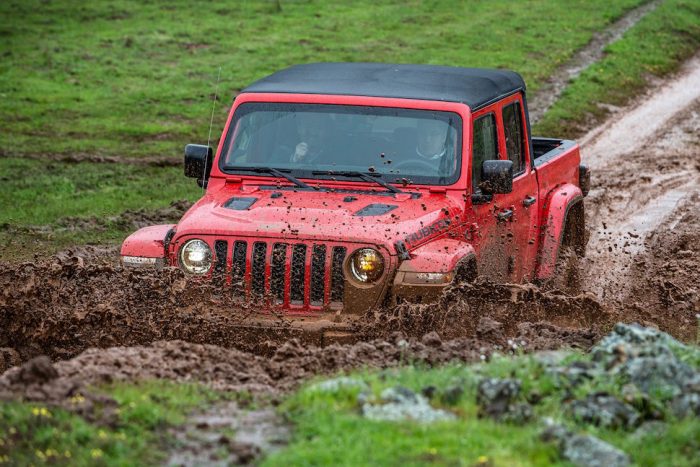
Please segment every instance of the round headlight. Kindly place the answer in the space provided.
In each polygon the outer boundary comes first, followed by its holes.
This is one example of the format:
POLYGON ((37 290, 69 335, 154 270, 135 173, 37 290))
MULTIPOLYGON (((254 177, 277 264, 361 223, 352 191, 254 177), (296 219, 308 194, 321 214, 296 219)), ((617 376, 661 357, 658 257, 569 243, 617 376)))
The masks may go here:
POLYGON ((197 239, 187 241, 180 251, 180 263, 184 271, 194 274, 205 274, 210 270, 212 263, 212 252, 206 242, 197 239))
POLYGON ((377 280, 382 276, 384 269, 384 260, 379 252, 371 248, 362 248, 353 253, 350 262, 350 268, 353 275, 359 282, 373 282, 377 280))

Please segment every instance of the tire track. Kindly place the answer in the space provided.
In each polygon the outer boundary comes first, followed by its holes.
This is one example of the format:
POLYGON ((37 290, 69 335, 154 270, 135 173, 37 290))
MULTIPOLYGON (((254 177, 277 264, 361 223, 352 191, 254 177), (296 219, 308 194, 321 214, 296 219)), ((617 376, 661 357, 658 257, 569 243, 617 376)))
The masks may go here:
POLYGON ((588 44, 577 52, 563 65, 536 91, 528 102, 531 124, 537 123, 559 98, 570 81, 577 77, 592 64, 603 58, 605 48, 620 39, 623 34, 639 22, 642 18, 655 9, 661 4, 661 0, 654 0, 631 10, 603 31, 595 33, 588 44))

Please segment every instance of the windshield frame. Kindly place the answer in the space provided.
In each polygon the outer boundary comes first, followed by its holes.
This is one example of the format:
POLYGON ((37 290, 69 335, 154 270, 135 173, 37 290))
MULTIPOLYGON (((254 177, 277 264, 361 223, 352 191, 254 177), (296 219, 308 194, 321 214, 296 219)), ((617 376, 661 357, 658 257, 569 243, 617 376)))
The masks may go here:
MULTIPOLYGON (((268 93, 243 93, 236 97, 224 129, 222 141, 218 148, 212 176, 226 178, 233 176, 250 178, 271 177, 266 174, 252 174, 248 171, 237 171, 226 166, 225 156, 233 143, 235 124, 240 116, 239 108, 245 104, 253 103, 268 104, 308 104, 346 108, 351 106, 384 109, 399 109, 449 113, 454 122, 453 127, 456 131, 457 166, 454 174, 440 184, 435 176, 427 180, 410 180, 410 184, 401 183, 401 174, 375 173, 370 174, 385 182, 400 187, 404 186, 427 187, 433 186, 458 188, 462 187, 468 164, 463 156, 467 153, 467 144, 469 140, 468 127, 464 122, 470 121, 470 108, 463 103, 360 96, 268 93)), ((292 175, 302 180, 333 183, 337 182, 344 185, 369 184, 369 182, 347 177, 335 177, 331 174, 327 175, 312 174, 319 169, 307 169, 291 169, 292 175)))

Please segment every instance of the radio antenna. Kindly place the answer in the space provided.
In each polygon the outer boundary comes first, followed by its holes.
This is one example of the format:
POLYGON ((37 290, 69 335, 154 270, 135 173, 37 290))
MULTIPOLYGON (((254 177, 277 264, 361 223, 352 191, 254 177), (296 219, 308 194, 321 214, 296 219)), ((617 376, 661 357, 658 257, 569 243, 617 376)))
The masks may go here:
MULTIPOLYGON (((215 90, 212 107, 209 130, 208 134, 207 147, 209 148, 210 146, 212 129, 216 103, 217 100, 219 81, 220 83, 221 67, 220 65, 218 72, 217 81, 216 80, 215 90)), ((208 149, 205 157, 204 170, 204 177, 207 173, 207 169, 208 161, 209 151, 208 149)), ((202 191, 204 192, 206 185, 205 183, 202 183, 202 191)))

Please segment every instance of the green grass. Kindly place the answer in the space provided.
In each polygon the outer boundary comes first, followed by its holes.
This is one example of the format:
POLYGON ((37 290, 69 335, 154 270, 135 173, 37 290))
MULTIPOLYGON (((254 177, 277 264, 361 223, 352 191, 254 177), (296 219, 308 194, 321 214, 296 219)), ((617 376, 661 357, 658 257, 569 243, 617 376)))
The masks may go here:
MULTIPOLYGON (((31 403, 7 402, 0 403, 0 465, 33 465, 42 464, 65 465, 152 465, 164 460, 168 439, 164 428, 183 423, 185 415, 189 412, 220 399, 222 395, 197 384, 172 383, 165 381, 150 381, 137 384, 116 383, 98 390, 118 401, 117 423, 113 425, 91 423, 69 411, 31 403)), ((82 396, 76 395, 68 403, 80 404, 82 396)))
MULTIPOLYGON (((458 364, 435 368, 412 366, 380 371, 364 370, 350 375, 368 382, 372 394, 378 395, 384 388, 399 385, 418 391, 427 386, 443 388, 459 383, 466 391, 455 405, 446 404, 438 393, 430 403, 435 407, 445 408, 458 416, 458 420, 425 425, 412 422, 380 422, 363 419, 357 399, 359 388, 346 388, 333 393, 316 391, 309 384, 288 400, 281 408, 295 426, 293 441, 287 449, 268 458, 265 465, 472 465, 489 462, 493 465, 568 465, 558 457, 556 446, 538 440, 543 424, 535 421, 519 426, 477 417, 476 390, 479 380, 484 377, 515 377, 523 380, 522 398, 538 394, 542 399, 535 407, 536 418, 551 417, 563 423, 575 432, 588 432, 605 440, 629 453, 637 465, 693 465, 700 450, 700 421, 693 418, 678 421, 669 416, 668 430, 660 440, 654 433, 644 436, 633 436, 622 430, 602 429, 569 420, 562 410, 566 393, 532 356, 512 358, 499 357, 486 364, 467 366, 458 364)), ((621 395, 621 381, 608 380, 582 385, 573 392, 579 397, 594 391, 607 390, 616 395, 621 395)), ((569 360, 588 359, 584 355, 572 354, 569 360)))
POLYGON ((169 205, 171 201, 180 199, 195 200, 203 193, 191 179, 185 178, 179 168, 144 167, 125 164, 43 162, 35 160, 15 158, 0 159, 0 178, 3 188, 0 192, 0 253, 1 260, 21 259, 34 252, 49 254, 72 245, 112 242, 118 243, 133 230, 132 224, 109 220, 110 216, 116 216, 127 210, 151 210, 169 205), (100 221, 80 228, 72 227, 65 217, 95 218, 100 221), (51 226, 47 229, 34 229, 30 226, 51 226))
POLYGON ((698 50, 700 46, 700 0, 667 0, 660 5, 657 10, 645 17, 620 40, 607 47, 605 57, 585 71, 567 87, 559 100, 533 129, 537 134, 576 138, 593 122, 599 121, 607 114, 607 110, 598 104, 624 105, 644 88, 650 76, 661 76, 677 69, 679 64, 698 50))
POLYGON ((215 81, 220 66, 222 103, 218 109, 214 134, 217 139, 233 95, 252 81, 288 65, 316 61, 385 61, 510 68, 520 71, 533 89, 593 35, 642 0, 618 0, 509 2, 371 1, 281 1, 226 3, 156 2, 148 4, 132 1, 80 3, 70 2, 6 1, 0 7, 0 150, 7 155, 62 153, 84 153, 106 155, 180 155, 184 143, 206 140, 215 81))
MULTIPOLYGON (((116 243, 129 233, 114 227, 101 231, 67 232, 58 229, 47 236, 24 233, 23 226, 44 224, 51 230, 64 216, 103 216, 139 206, 161 207, 176 199, 195 199, 199 190, 176 170, 103 167, 91 164, 68 166, 55 163, 43 174, 39 164, 14 159, 29 155, 39 157, 49 154, 140 157, 155 156, 180 159, 184 143, 207 141, 213 91, 220 66, 219 100, 212 132, 212 145, 216 145, 233 97, 247 84, 287 65, 318 61, 374 61, 510 68, 521 72, 533 92, 594 35, 644 0, 539 1, 525 2, 407 1, 255 1, 235 3, 143 2, 127 1, 80 3, 65 1, 11 1, 0 3, 0 155, 12 158, 0 161, 0 222, 13 228, 0 231, 1 258, 21 258, 84 242, 116 243)), ((534 130, 546 136, 573 136, 605 113, 596 103, 624 103, 645 86, 645 76, 670 72, 700 45, 700 0, 667 0, 609 49, 606 58, 579 77, 534 130)))

